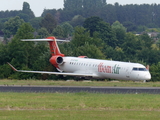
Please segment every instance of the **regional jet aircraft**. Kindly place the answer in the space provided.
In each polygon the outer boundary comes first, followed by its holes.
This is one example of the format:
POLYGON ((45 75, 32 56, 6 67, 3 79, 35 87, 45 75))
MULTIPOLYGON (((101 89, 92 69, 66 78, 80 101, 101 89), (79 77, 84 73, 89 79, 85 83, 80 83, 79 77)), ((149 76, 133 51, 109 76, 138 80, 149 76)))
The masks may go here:
POLYGON ((108 78, 115 79, 125 80, 142 81, 149 80, 151 79, 151 75, 148 69, 143 65, 138 63, 124 62, 108 60, 94 59, 87 58, 87 56, 83 56, 75 57, 66 56, 60 52, 59 48, 56 41, 64 41, 62 40, 57 39, 54 37, 49 37, 45 39, 25 39, 21 41, 45 41, 49 42, 51 55, 52 55, 49 61, 50 61, 51 64, 56 67, 59 72, 38 71, 37 71, 17 70, 17 69, 13 67, 10 63, 8 63, 12 68, 13 69, 18 72, 36 73, 47 74, 51 74, 67 76, 72 76, 88 78, 100 79, 104 79, 108 78))

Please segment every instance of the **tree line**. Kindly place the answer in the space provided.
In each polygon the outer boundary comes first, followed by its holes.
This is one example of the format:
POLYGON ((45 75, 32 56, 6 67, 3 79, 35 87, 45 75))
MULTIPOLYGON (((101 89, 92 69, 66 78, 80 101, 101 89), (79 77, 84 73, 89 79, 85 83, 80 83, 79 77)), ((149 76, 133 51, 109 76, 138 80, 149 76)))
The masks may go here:
MULTIPOLYGON (((124 25, 127 29, 127 31, 140 31, 140 32, 145 29, 145 27, 153 28, 158 27, 160 27, 160 4, 143 4, 137 5, 139 4, 134 4, 120 5, 117 1, 114 5, 110 4, 107 4, 107 1, 105 0, 64 0, 64 7, 65 8, 56 10, 57 9, 44 9, 44 10, 41 16, 42 18, 47 14, 49 13, 56 17, 57 23, 62 23, 68 21, 72 21, 73 20, 75 16, 79 15, 80 17, 77 19, 81 22, 83 18, 87 18, 93 16, 97 16, 101 18, 106 22, 112 24, 116 21, 118 21, 124 25)), ((1 11, 0 14, 0 21, 4 23, 6 21, 11 17, 19 16, 22 19, 26 22, 30 22, 35 25, 33 27, 37 27, 35 22, 41 18, 35 17, 34 12, 30 9, 30 5, 26 2, 24 2, 23 5, 23 9, 18 11, 1 11)))
POLYGON ((111 4, 107 4, 106 0, 64 0, 64 9, 54 10, 56 9, 50 10, 45 10, 43 14, 41 15, 44 15, 49 12, 54 15, 59 14, 59 22, 70 21, 76 15, 80 15, 85 18, 87 18, 93 16, 97 16, 101 18, 106 22, 113 24, 113 22, 118 21, 124 25, 127 29, 129 31, 136 31, 138 26, 156 27, 160 27, 160 22, 159 24, 160 18, 160 4, 150 4, 152 5, 146 4, 142 4, 138 5, 136 4, 120 5, 118 2, 113 5, 111 4))
MULTIPOLYGON (((72 32, 72 27, 69 23, 65 23, 61 25, 51 24, 54 25, 50 28, 50 24, 46 25, 44 18, 41 22, 41 26, 44 26, 40 30, 41 32, 36 37, 34 34, 35 30, 30 23, 27 23, 18 17, 14 17, 7 21, 6 26, 10 25, 9 30, 7 26, 5 31, 9 31, 5 33, 12 33, 9 35, 13 35, 13 38, 5 44, 0 43, 0 78, 23 79, 60 79, 59 77, 55 76, 41 75, 37 74, 15 73, 5 62, 9 62, 14 65, 18 69, 36 70, 49 71, 55 71, 55 68, 48 62, 50 55, 48 44, 44 43, 22 42, 21 39, 42 38, 47 35, 52 35, 57 37, 63 35, 64 31, 70 30, 72 38, 71 42, 67 43, 63 43, 59 44, 61 52, 69 56, 78 56, 85 55, 89 57, 89 58, 108 59, 116 60, 120 61, 137 62, 141 63, 145 65, 150 65, 150 70, 152 74, 152 80, 155 81, 159 80, 160 74, 156 72, 160 69, 159 65, 160 53, 158 44, 154 43, 152 38, 145 33, 141 35, 137 36, 131 32, 127 32, 125 27, 121 23, 117 21, 111 25, 107 23, 102 19, 98 17, 90 17, 85 20, 83 26, 79 26, 75 27, 72 32), (18 25, 19 22, 19 27, 15 28, 16 25, 18 25), (16 29, 12 31, 11 27, 16 29), (55 35, 55 29, 58 33, 55 35), (51 30, 54 26, 56 28, 51 30), (49 28, 45 27, 49 25, 49 28), (62 30, 59 33, 58 30, 62 30)), ((67 36, 70 34, 68 32, 67 36)), ((50 20, 50 17, 47 19, 50 20)))

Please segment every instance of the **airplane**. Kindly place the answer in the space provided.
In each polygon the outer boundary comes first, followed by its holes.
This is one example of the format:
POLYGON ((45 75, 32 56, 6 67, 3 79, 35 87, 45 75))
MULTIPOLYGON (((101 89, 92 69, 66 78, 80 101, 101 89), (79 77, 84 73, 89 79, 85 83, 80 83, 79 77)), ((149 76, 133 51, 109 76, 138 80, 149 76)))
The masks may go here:
POLYGON ((108 78, 122 80, 142 81, 150 80, 151 79, 151 75, 149 71, 144 65, 137 63, 125 62, 109 60, 93 59, 89 58, 86 56, 77 56, 79 57, 66 56, 60 52, 59 48, 57 44, 57 41, 64 41, 66 40, 61 40, 54 38, 56 37, 50 36, 52 37, 48 37, 45 39, 24 39, 21 41, 45 41, 49 42, 50 50, 51 54, 50 63, 54 66, 56 67, 59 72, 39 71, 32 71, 22 70, 18 70, 9 63, 8 63, 13 70, 19 72, 34 73, 47 74, 51 74, 67 76, 74 76, 83 78, 94 79, 106 79, 108 78))

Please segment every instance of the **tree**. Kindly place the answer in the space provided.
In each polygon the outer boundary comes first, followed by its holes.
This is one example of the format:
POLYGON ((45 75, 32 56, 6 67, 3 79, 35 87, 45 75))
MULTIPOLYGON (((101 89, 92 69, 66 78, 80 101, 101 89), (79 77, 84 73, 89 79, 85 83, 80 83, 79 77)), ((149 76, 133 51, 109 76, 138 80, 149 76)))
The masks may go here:
POLYGON ((20 19, 21 18, 17 16, 13 18, 11 18, 6 22, 5 22, 4 26, 4 30, 3 31, 5 35, 6 38, 8 38, 12 36, 13 35, 15 35, 18 29, 24 22, 24 20, 20 19))
MULTIPOLYGON (((7 54, 8 58, 7 61, 13 64, 19 69, 26 69, 30 66, 30 62, 32 61, 30 58, 30 53, 32 53, 33 43, 31 42, 32 43, 27 43, 23 44, 25 43, 19 40, 22 39, 29 38, 33 38, 33 28, 27 23, 23 23, 18 30, 16 34, 12 40, 13 41, 9 42, 6 46, 7 46, 7 54)), ((7 76, 4 72, 4 76, 8 78, 9 77, 18 79, 22 79, 27 77, 25 74, 19 73, 15 73, 17 74, 12 75, 13 71, 11 72, 10 73, 10 75, 7 71, 7 76)), ((9 71, 12 70, 11 69, 7 67, 8 68, 4 69, 9 71)), ((28 75, 29 78, 30 75, 28 75)))
POLYGON ((29 15, 22 13, 21 12, 18 16, 26 22, 28 22, 30 18, 29 19, 29 15))
POLYGON ((55 16, 53 16, 50 14, 46 14, 46 15, 42 20, 40 24, 40 26, 46 28, 49 33, 50 35, 56 27, 57 25, 57 23, 54 17, 55 16))
MULTIPOLYGON (((47 65, 49 64, 48 60, 50 56, 49 55, 49 54, 46 54, 46 50, 49 53, 48 44, 46 47, 46 44, 42 43, 36 43, 36 44, 33 42, 24 42, 20 40, 23 39, 32 39, 34 38, 33 34, 34 30, 30 24, 29 23, 25 23, 21 25, 21 26, 18 30, 18 31, 11 42, 8 45, 8 53, 11 59, 8 61, 11 62, 16 68, 20 69, 33 70, 46 70, 46 67, 49 67, 44 65, 48 64, 47 65), (43 60, 42 60, 43 58, 48 58, 43 60)), ((36 77, 41 78, 41 75, 28 74, 22 73, 15 73, 9 76, 12 78, 19 79, 38 78, 36 77)))
POLYGON ((33 12, 30 8, 30 7, 29 3, 25 2, 23 4, 23 8, 22 13, 23 13, 29 16, 29 19, 31 19, 35 17, 34 13, 33 12))
POLYGON ((2 64, 4 65, 0 65, 0 71, 1 75, 0 73, 0 79, 9 78, 9 77, 11 74, 12 72, 13 74, 13 71, 9 66, 8 64, 2 64))
POLYGON ((128 59, 129 60, 134 60, 135 59, 136 51, 139 47, 140 45, 139 46, 137 40, 138 42, 138 40, 136 36, 135 35, 131 33, 127 33, 125 38, 125 42, 122 44, 122 48, 128 59))
MULTIPOLYGON (((160 38, 156 43, 156 47, 157 47, 159 51, 160 49, 160 38)), ((158 35, 159 36, 160 34, 158 35)), ((158 38, 159 38, 159 37, 158 37, 158 38)))
POLYGON ((104 21, 98 17, 89 17, 91 18, 87 18, 84 22, 83 27, 87 29, 85 30, 88 30, 90 33, 91 38, 92 37, 94 32, 96 31, 99 32, 100 30, 100 22, 104 21))
POLYGON ((72 36, 73 32, 73 28, 72 25, 71 25, 67 22, 66 22, 61 25, 63 29, 64 33, 64 37, 66 38, 67 37, 72 36))
POLYGON ((3 30, 4 29, 4 25, 0 20, 0 30, 3 30))
POLYGON ((40 28, 40 23, 42 19, 42 17, 35 17, 37 18, 30 19, 29 22, 32 26, 33 28, 37 30, 38 29, 40 28))
POLYGON ((10 58, 10 56, 8 54, 8 46, 1 43, 0 44, 0 65, 2 65, 6 63, 6 60, 7 62, 10 58))
POLYGON ((106 55, 108 59, 119 61, 125 61, 126 59, 126 55, 122 48, 118 47, 114 48, 110 46, 105 46, 105 55, 106 55))
POLYGON ((150 80, 155 81, 160 81, 160 75, 159 70, 160 72, 160 62, 156 63, 158 64, 152 64, 150 68, 151 76, 152 74, 152 79, 150 80))
POLYGON ((103 18, 103 20, 111 24, 117 20, 119 20, 117 17, 115 6, 111 4, 108 4, 102 8, 100 15, 101 18, 103 18))
POLYGON ((40 28, 42 29, 38 29, 38 32, 39 38, 45 38, 49 36, 49 34, 46 28, 40 28))
POLYGON ((76 27, 75 30, 74 34, 73 39, 71 42, 72 47, 73 51, 73 55, 76 56, 80 56, 85 55, 91 58, 99 58, 104 59, 105 57, 103 53, 100 51, 104 48, 100 48, 104 45, 103 44, 102 40, 97 37, 96 34, 96 33, 92 36, 94 37, 90 37, 89 31, 88 33, 83 27, 76 27))
POLYGON ((42 14, 41 17, 45 17, 48 13, 54 16, 56 15, 57 11, 56 9, 44 9, 42 14))
POLYGON ((99 16, 100 18, 100 14, 102 10, 103 12, 105 5, 106 7, 106 0, 83 0, 83 16, 87 17, 94 16, 99 16))
POLYGON ((87 8, 93 8, 91 9, 96 8, 94 9, 98 8, 101 8, 106 5, 106 0, 83 0, 83 3, 84 9, 87 8))
POLYGON ((81 0, 64 0, 64 9, 68 11, 75 11, 77 8, 77 10, 81 10, 83 5, 83 1, 81 0))
POLYGON ((34 29, 31 26, 31 25, 27 23, 23 23, 18 30, 18 31, 12 40, 9 44, 9 54, 12 59, 11 61, 13 62, 14 60, 14 64, 19 63, 19 65, 26 65, 24 66, 28 67, 30 63, 30 58, 29 60, 30 54, 34 45, 33 42, 27 42, 25 43, 20 40, 23 39, 31 39, 35 38, 33 36, 34 29))
POLYGON ((86 29, 82 27, 76 27, 74 32, 73 35, 73 39, 68 43, 64 43, 59 45, 60 48, 63 53, 70 56, 81 56, 85 55, 91 58, 94 58, 105 59, 105 57, 103 53, 102 52, 103 46, 103 42, 99 37, 98 39, 97 33, 94 33, 93 37, 90 37, 90 33, 86 31, 86 29))
POLYGON ((72 22, 70 22, 73 27, 79 26, 83 26, 83 24, 85 20, 85 18, 80 15, 77 15, 73 17, 71 21, 72 22))
POLYGON ((89 40, 90 39, 90 35, 88 31, 87 33, 85 30, 85 28, 81 27, 76 27, 75 30, 72 41, 71 42, 74 46, 76 48, 80 46, 86 45, 85 44, 85 42, 89 40))
POLYGON ((149 49, 151 49, 151 47, 153 43, 153 39, 148 36, 149 35, 145 33, 141 35, 140 34, 139 38, 141 41, 145 41, 143 43, 143 47, 145 47, 149 49))
POLYGON ((53 35, 60 38, 64 37, 64 32, 63 28, 59 25, 53 30, 53 35))
POLYGON ((125 42, 124 39, 125 41, 126 29, 119 21, 117 21, 113 23, 111 27, 113 27, 111 28, 115 31, 116 35, 116 39, 119 41, 117 41, 117 45, 120 46, 125 42))
POLYGON ((98 17, 89 17, 91 18, 87 18, 85 21, 83 27, 84 25, 84 28, 90 32, 90 36, 92 37, 94 32, 98 32, 99 33, 99 37, 108 45, 114 47, 118 46, 116 44, 117 41, 115 33, 112 29, 110 25, 109 24, 105 22, 101 19, 98 17))
POLYGON ((112 25, 112 29, 120 29, 124 31, 125 32, 128 30, 123 26, 124 25, 119 22, 120 21, 115 21, 112 25))
POLYGON ((103 54, 101 50, 94 45, 93 44, 85 43, 85 45, 81 46, 80 46, 77 48, 76 48, 74 52, 75 56, 86 56, 90 58, 101 59, 105 59, 105 55, 103 54))
POLYGON ((136 32, 139 33, 143 32, 147 30, 147 27, 143 25, 141 25, 137 27, 136 32))
POLYGON ((135 31, 136 29, 136 25, 133 23, 129 21, 127 21, 122 24, 127 28, 127 32, 135 31))
POLYGON ((159 51, 146 48, 142 48, 142 50, 137 52, 137 55, 138 59, 143 61, 146 62, 146 63, 151 65, 152 64, 157 64, 159 62, 160 56, 159 57, 160 53, 159 51))
POLYGON ((139 60, 142 60, 148 64, 152 64, 155 63, 155 64, 159 62, 160 57, 159 55, 160 53, 157 47, 157 50, 156 47, 152 47, 154 46, 153 42, 155 41, 147 35, 149 34, 143 34, 138 36, 137 35, 138 40, 137 43, 138 41, 137 47, 138 45, 140 49, 138 50, 137 51, 137 56, 139 60))

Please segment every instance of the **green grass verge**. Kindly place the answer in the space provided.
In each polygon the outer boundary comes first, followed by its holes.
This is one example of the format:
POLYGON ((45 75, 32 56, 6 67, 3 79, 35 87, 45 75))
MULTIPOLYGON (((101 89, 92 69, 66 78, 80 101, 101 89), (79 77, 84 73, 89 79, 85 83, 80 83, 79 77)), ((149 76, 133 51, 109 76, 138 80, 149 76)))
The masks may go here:
POLYGON ((74 110, 70 110, 64 111, 56 110, 44 111, 40 110, 34 111, 25 110, 23 111, 0 111, 0 114, 4 114, 1 116, 0 115, 1 120, 158 120, 160 116, 158 111, 108 111, 102 110, 104 111, 98 110, 86 111, 74 110))
POLYGON ((46 81, 42 80, 0 80, 0 85, 41 85, 46 86, 44 85, 57 86, 102 86, 119 87, 160 87, 160 82, 145 82, 147 83, 140 82, 124 81, 119 81, 121 82, 115 81, 77 81, 79 82, 71 80, 69 81, 61 81, 45 80, 46 81))
POLYGON ((5 93, 0 93, 0 119, 3 120, 31 120, 29 119, 36 120, 58 120, 56 119, 65 120, 107 120, 105 119, 114 120, 138 120, 136 119, 144 120, 159 119, 160 117, 159 110, 160 112, 160 103, 159 105, 160 96, 151 94, 101 94, 81 92, 79 93, 14 93, 9 92, 5 93))

